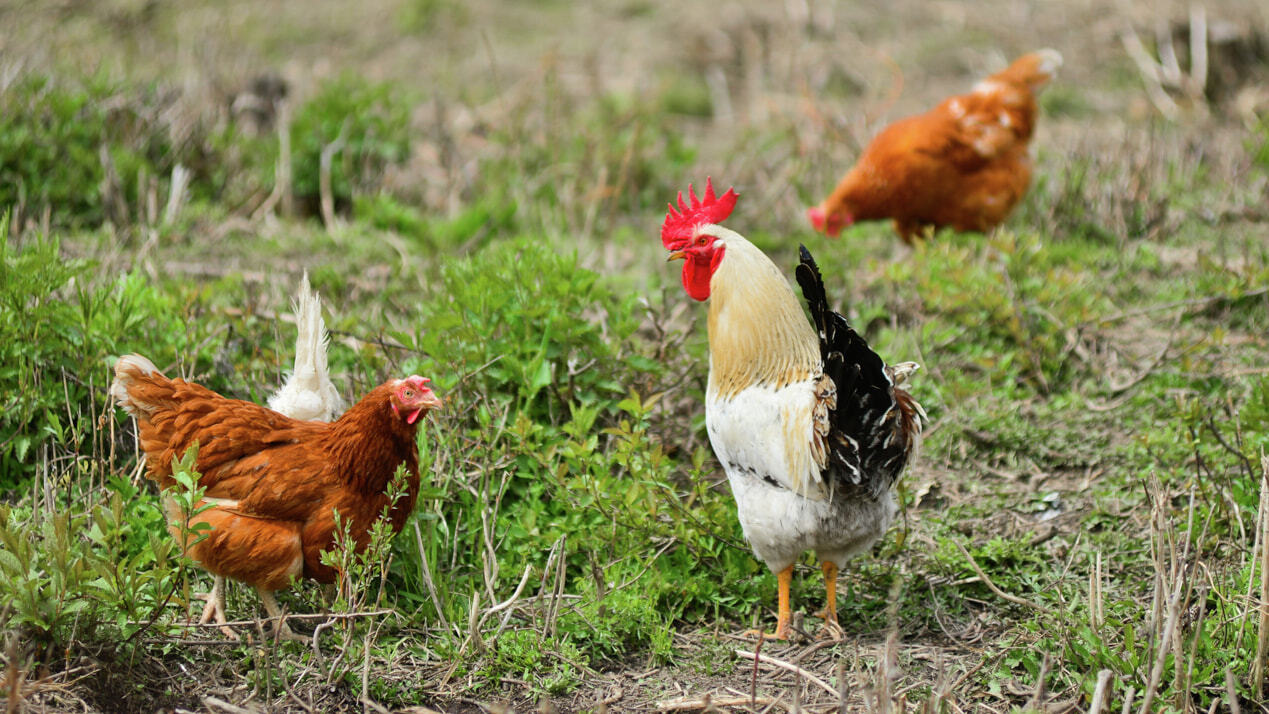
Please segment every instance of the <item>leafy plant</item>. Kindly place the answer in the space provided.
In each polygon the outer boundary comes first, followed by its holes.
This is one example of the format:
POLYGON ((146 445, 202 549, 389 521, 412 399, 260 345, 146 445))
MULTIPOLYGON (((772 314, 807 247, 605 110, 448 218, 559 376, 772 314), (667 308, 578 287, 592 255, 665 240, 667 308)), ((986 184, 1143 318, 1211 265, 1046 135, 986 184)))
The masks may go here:
POLYGON ((405 160, 410 150, 408 93, 389 83, 373 84, 353 75, 345 75, 321 85, 316 94, 297 109, 291 128, 294 193, 301 200, 316 201, 319 196, 321 153, 334 144, 338 150, 331 161, 331 188, 334 200, 341 205, 348 205, 355 194, 373 191, 386 166, 405 160))
POLYGON ((58 240, 35 237, 24 245, 0 231, 0 488, 12 489, 34 469, 36 454, 45 443, 74 453, 95 438, 85 415, 96 413, 92 405, 104 395, 102 375, 111 355, 125 349, 144 349, 152 358, 162 361, 180 353, 188 359, 198 357, 187 349, 198 326, 184 323, 176 300, 136 274, 124 274, 110 280, 95 283, 90 262, 63 257, 58 240), (144 346, 131 342, 142 326, 154 329, 144 346))

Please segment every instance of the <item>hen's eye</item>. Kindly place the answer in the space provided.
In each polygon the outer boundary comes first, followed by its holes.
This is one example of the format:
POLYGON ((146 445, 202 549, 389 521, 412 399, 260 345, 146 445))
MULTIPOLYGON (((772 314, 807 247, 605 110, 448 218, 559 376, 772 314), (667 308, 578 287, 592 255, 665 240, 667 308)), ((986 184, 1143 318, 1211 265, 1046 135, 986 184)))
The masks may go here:
POLYGON ((414 393, 411 389, 407 389, 403 391, 403 396, 408 399, 414 397, 414 393))

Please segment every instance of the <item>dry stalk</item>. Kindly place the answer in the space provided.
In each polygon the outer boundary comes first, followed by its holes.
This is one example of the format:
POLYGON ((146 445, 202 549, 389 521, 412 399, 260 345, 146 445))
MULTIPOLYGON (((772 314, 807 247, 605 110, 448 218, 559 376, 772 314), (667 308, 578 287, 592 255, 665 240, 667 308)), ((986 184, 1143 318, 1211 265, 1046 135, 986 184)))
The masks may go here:
POLYGON ((273 189, 263 202, 251 212, 250 221, 255 222, 272 213, 280 203, 282 207, 282 214, 288 216, 293 213, 292 170, 292 153, 290 131, 291 124, 290 115, 290 103, 284 100, 277 101, 277 113, 276 128, 279 145, 279 153, 275 169, 275 180, 273 189))
POLYGON ((1098 674, 1097 683, 1093 695, 1088 714, 1100 714, 1110 697, 1113 672, 1108 669, 1103 669, 1098 674))
POLYGON ((552 599, 548 606, 548 633, 553 640, 557 634, 558 619, 563 598, 566 580, 567 542, 567 535, 560 537, 560 551, 556 563, 555 585, 552 599))
POLYGON ((1007 601, 1032 608, 1046 614, 1053 614, 1053 610, 1045 606, 1005 592, 998 587, 985 573, 965 547, 957 541, 953 541, 962 554, 983 583, 997 596, 1007 601))
POLYGON ((838 702, 838 710, 839 714, 846 714, 847 710, 847 699, 849 691, 846 676, 846 667, 844 659, 838 659, 836 665, 837 688, 838 702))
POLYGON ((450 625, 442 607, 432 575, 430 566, 417 521, 415 521, 414 527, 417 548, 420 555, 420 567, 422 576, 435 610, 443 628, 447 630, 451 629, 450 625))
POLYGON ((740 657, 776 667, 791 672, 800 677, 819 687, 833 696, 837 696, 837 690, 815 675, 796 665, 760 653, 743 650, 734 650, 735 654, 740 657))
MULTIPOLYGON (((1176 534, 1166 516, 1165 507, 1167 496, 1157 476, 1151 478, 1151 488, 1154 493, 1151 522, 1152 526, 1151 540, 1154 545, 1155 567, 1159 574, 1156 584, 1163 590, 1156 593, 1156 600, 1162 599, 1163 592, 1168 592, 1165 612, 1166 620, 1155 643, 1154 661, 1152 666, 1139 710, 1141 714, 1148 714, 1157 694, 1168 652, 1172 650, 1179 660, 1179 651, 1175 650, 1174 636, 1188 582, 1186 562, 1189 556, 1189 544, 1188 539, 1182 553, 1178 556, 1176 544, 1176 534), (1172 581, 1169 589, 1167 579, 1172 581)), ((1192 529, 1195 506, 1194 492, 1192 488, 1189 501, 1187 534, 1192 529)), ((1158 627, 1157 618, 1153 626, 1158 627)))
POLYGON ((733 707, 740 707, 748 705, 753 709, 774 704, 776 700, 769 698, 752 700, 748 697, 741 696, 722 698, 712 698, 709 694, 702 697, 682 698, 658 702, 655 706, 655 711, 661 712, 682 711, 718 711, 733 707))
POLYGON ((334 209, 334 202, 331 176, 333 157, 345 147, 350 123, 350 119, 345 119, 338 135, 334 141, 323 147, 319 159, 319 182, 320 208, 324 224, 330 233, 337 227, 334 209))
POLYGON ((479 591, 473 591, 472 600, 469 612, 468 633, 468 638, 464 645, 460 650, 460 658, 467 648, 467 644, 470 644, 475 654, 479 655, 483 653, 484 649, 484 643, 478 625, 478 618, 480 611, 480 595, 479 591))
POLYGON ((1225 672, 1225 692, 1227 709, 1232 714, 1241 714, 1240 710, 1239 699, 1236 690, 1235 678, 1231 670, 1227 668, 1225 672))
POLYGON ((1051 664, 1049 656, 1046 652, 1042 659, 1041 666, 1037 675, 1033 693, 1028 702, 1025 708, 1041 711, 1044 709, 1043 705, 1045 690, 1045 679, 1051 664))
POLYGON ((508 610, 501 621, 497 630, 494 635, 494 639, 498 638, 506 628, 514 612, 513 605, 518 601, 523 590, 532 573, 532 565, 526 565, 522 578, 512 595, 505 601, 494 606, 482 614, 481 622, 483 626, 484 618, 489 615, 494 614, 504 609, 508 610))
POLYGON ((765 634, 762 630, 758 630, 758 639, 755 646, 750 687, 750 698, 756 708, 756 697, 758 673, 759 654, 764 641, 765 634))
POLYGON ((1137 33, 1130 27, 1126 27, 1120 34, 1120 39, 1127 53, 1136 65, 1142 78, 1149 98, 1159 112, 1169 119, 1176 119, 1180 111, 1179 107, 1164 89, 1160 66, 1150 55, 1137 33))
POLYGON ((1089 609, 1090 627, 1094 633, 1099 632, 1104 620, 1104 603, 1102 586, 1103 576, 1102 554, 1100 550, 1095 553, 1093 568, 1090 574, 1089 597, 1089 609))
POLYGON ((1257 620, 1257 654, 1253 663, 1251 688, 1255 693, 1258 700, 1263 698, 1263 686, 1265 674, 1265 658, 1269 648, 1269 458, 1262 452, 1261 459, 1262 468, 1257 535, 1260 545, 1260 597, 1257 609, 1259 613, 1257 620))

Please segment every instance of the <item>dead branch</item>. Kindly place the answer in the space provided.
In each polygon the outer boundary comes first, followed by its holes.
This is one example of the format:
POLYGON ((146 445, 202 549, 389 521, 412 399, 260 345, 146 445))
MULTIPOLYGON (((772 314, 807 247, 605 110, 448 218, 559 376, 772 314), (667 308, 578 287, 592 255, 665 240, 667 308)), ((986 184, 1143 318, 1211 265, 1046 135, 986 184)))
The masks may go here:
POLYGON ((837 690, 813 674, 802 668, 787 662, 769 656, 742 650, 735 650, 736 655, 746 659, 755 659, 760 662, 789 671, 803 678, 819 687, 834 697, 838 694, 837 690))
POLYGON ((1007 601, 1035 609, 1046 614, 1054 614, 1052 609, 1045 606, 1005 592, 996 586, 976 562, 970 553, 959 542, 953 541, 972 568, 990 590, 999 597, 1007 601))

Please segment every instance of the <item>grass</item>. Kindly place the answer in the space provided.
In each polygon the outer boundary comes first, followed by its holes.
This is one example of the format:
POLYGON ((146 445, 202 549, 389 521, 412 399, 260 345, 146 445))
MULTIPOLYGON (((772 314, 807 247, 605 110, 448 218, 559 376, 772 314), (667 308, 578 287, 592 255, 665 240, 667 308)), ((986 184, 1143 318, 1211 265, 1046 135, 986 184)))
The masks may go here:
MULTIPOLYGON (((687 10, 636 2, 596 16, 550 3, 530 12, 484 4, 383 1, 366 10, 383 24, 284 5, 268 24, 230 13, 199 32, 197 61, 172 42, 206 10, 110 2, 60 15, 34 6, 14 9, 31 28, 53 27, 47 48, 9 37, 0 98, 0 401, 0 612, 7 701, 35 708, 145 711, 230 704, 294 711, 417 706, 465 712, 479 706, 646 709, 671 699, 770 700, 787 709, 838 706, 805 676, 736 657, 739 631, 773 620, 775 579, 749 554, 702 424, 707 352, 702 308, 686 298, 655 237, 665 200, 708 174, 743 193, 729 223, 790 269, 801 241, 815 252, 834 300, 886 358, 922 362, 913 388, 932 418, 920 458, 901 482, 901 522, 841 579, 841 642, 763 643, 761 651, 829 684, 853 710, 1089 710, 1101 690, 1105 710, 1183 711, 1263 707, 1264 624, 1269 380, 1264 359, 1269 296, 1269 250, 1263 210, 1269 179, 1269 130, 1260 122, 1193 118, 1167 124, 1129 111, 1142 98, 1127 61, 1087 62, 1069 16, 1039 11, 1030 30, 978 18, 959 31, 931 19, 900 33, 894 18, 811 6, 808 18, 746 4, 702 40, 687 10), (292 361, 291 291, 305 269, 327 304, 332 373, 347 399, 394 375, 428 375, 449 407, 419 434, 423 485, 411 522, 364 557, 337 548, 330 556, 347 576, 333 594, 307 583, 279 595, 314 646, 268 639, 253 591, 231 585, 229 604, 241 641, 190 624, 211 579, 180 556, 152 485, 139 475, 130 425, 104 395, 112 357, 132 351, 230 396, 263 401, 292 361), (1043 106, 1034 188, 1006 225, 989 236, 943 234, 909 252, 882 223, 856 226, 835 243, 810 234, 801 213, 843 170, 873 126, 968 85, 1007 54, 1056 43, 1070 62, 1043 106), (283 77, 289 89, 279 104, 245 78, 283 77), (904 94, 892 101, 887 55, 906 72, 904 94), (956 83, 921 67, 954 55, 956 83), (338 68, 289 69, 329 55, 338 68)), ((793 593, 798 626, 814 634, 824 587, 809 557, 798 564, 793 593)))

